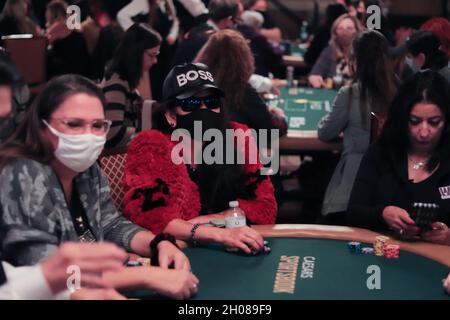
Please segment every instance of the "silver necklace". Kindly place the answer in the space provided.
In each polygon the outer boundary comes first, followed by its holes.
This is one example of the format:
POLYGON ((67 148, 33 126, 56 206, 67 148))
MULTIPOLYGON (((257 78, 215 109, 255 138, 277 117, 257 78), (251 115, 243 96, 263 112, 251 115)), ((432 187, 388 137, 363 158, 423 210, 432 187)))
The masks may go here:
POLYGON ((409 161, 411 161, 413 165, 413 169, 415 170, 419 170, 423 168, 424 166, 425 168, 426 162, 427 164, 428 160, 424 161, 419 161, 417 162, 413 160, 410 158, 409 157, 409 161))

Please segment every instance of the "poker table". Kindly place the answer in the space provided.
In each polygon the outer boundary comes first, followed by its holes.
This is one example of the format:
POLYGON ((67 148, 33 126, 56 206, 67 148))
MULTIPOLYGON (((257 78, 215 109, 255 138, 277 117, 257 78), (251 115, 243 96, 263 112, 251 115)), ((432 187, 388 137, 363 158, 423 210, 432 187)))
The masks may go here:
POLYGON ((299 67, 306 67, 306 64, 303 57, 306 51, 305 47, 297 43, 291 42, 284 44, 285 48, 285 55, 283 55, 283 64, 287 66, 292 65, 290 66, 299 67))
MULTIPOLYGON (((399 259, 394 259, 350 252, 347 241, 359 241, 365 246, 371 246, 378 233, 363 229, 333 226, 313 225, 273 225, 273 226, 255 226, 269 243, 271 253, 254 256, 226 252, 220 245, 211 245, 204 247, 189 247, 183 250, 191 261, 192 269, 200 281, 198 294, 192 299, 201 300, 369 300, 387 299, 414 300, 419 299, 450 300, 443 290, 442 281, 450 269, 450 247, 421 242, 403 242, 391 238, 390 243, 401 245, 399 259)), ((145 298, 148 291, 135 292, 134 297, 145 298)))
POLYGON ((323 142, 318 139, 317 128, 320 119, 330 111, 338 91, 333 90, 298 87, 289 87, 285 86, 279 88, 281 93, 279 97, 267 103, 270 105, 279 107, 284 110, 288 121, 288 130, 287 137, 280 138, 280 149, 284 150, 305 151, 320 151, 324 150, 331 151, 341 149, 341 144, 337 143, 327 143, 323 142))

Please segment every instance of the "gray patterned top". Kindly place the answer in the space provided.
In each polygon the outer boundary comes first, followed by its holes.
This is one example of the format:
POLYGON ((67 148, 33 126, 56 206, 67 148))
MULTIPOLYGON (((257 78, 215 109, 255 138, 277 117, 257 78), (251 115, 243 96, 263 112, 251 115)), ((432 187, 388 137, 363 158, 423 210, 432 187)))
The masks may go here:
MULTIPOLYGON (((16 266, 36 264, 56 250, 59 243, 67 241, 79 241, 59 180, 51 167, 29 159, 21 159, 12 162, 4 168, 0 175, 0 236, 1 250, 6 261, 16 266)), ((91 168, 77 176, 74 182, 78 192, 92 231, 97 238, 113 242, 129 251, 131 240, 137 232, 145 230, 135 225, 120 214, 111 201, 109 184, 99 167, 96 163, 91 168)))

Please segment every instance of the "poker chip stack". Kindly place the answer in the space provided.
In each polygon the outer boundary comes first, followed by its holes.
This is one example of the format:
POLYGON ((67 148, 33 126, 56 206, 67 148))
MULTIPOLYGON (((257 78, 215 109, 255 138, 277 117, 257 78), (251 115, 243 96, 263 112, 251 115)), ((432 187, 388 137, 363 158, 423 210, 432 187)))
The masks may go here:
POLYGON ((384 256, 385 254, 385 247, 388 243, 389 238, 385 236, 377 236, 374 243, 373 249, 376 256, 384 256))
POLYGON ((362 246, 360 242, 353 241, 348 243, 348 247, 350 251, 350 252, 357 253, 361 253, 362 251, 362 246))
POLYGON ((399 249, 400 249, 399 245, 389 244, 387 244, 384 249, 386 258, 391 259, 398 259, 399 257, 399 249))

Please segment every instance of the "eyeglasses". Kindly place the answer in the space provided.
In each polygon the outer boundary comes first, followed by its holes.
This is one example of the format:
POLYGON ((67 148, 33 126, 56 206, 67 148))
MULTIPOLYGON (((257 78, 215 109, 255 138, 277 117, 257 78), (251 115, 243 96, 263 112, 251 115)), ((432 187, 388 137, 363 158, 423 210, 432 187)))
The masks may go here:
POLYGON ((111 120, 98 119, 90 122, 86 122, 86 121, 82 119, 72 118, 66 118, 62 119, 52 118, 61 123, 66 129, 65 133, 79 135, 86 133, 86 128, 89 127, 92 134, 97 135, 104 135, 108 133, 110 129, 112 122, 111 120))
POLYGON ((200 109, 203 101, 205 106, 209 109, 214 109, 221 108, 222 106, 220 97, 216 95, 211 95, 213 96, 208 96, 200 98, 201 97, 193 97, 185 99, 179 100, 177 101, 180 103, 181 109, 185 112, 191 112, 200 109))

